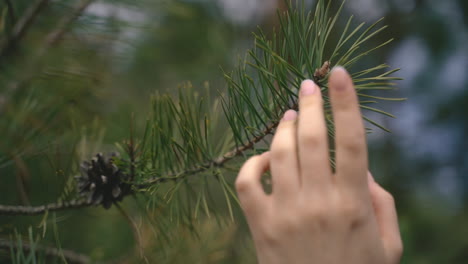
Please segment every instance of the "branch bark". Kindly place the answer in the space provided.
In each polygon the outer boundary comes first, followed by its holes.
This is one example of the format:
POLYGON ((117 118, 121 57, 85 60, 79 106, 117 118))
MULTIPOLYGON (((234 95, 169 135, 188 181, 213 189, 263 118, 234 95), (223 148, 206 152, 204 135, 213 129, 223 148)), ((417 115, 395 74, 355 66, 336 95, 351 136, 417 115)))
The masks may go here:
POLYGON ((45 213, 47 211, 51 212, 54 211, 58 211, 70 209, 84 208, 85 207, 95 206, 95 204, 82 200, 70 200, 72 201, 53 203, 45 205, 35 206, 12 206, 0 205, 0 215, 36 215, 45 213))

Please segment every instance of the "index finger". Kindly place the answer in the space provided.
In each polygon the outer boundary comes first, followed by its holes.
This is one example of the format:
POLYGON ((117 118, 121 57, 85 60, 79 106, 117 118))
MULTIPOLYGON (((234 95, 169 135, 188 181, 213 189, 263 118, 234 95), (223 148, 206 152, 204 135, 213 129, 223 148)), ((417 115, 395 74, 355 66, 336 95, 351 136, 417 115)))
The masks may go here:
POLYGON ((330 97, 332 108, 335 129, 336 157, 336 177, 338 182, 360 190, 364 189, 367 190, 367 173, 368 167, 367 150, 364 125, 361 115, 358 99, 351 77, 345 69, 341 67, 335 67, 330 75, 329 82, 330 97))

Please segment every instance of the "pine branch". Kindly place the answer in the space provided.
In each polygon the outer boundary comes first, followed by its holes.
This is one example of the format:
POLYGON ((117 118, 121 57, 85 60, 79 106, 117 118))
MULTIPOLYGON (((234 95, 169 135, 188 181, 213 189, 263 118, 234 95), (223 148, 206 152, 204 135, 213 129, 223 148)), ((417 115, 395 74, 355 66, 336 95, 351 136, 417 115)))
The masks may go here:
MULTIPOLYGON (((24 15, 19 19, 15 25, 11 34, 0 40, 0 58, 4 57, 11 49, 16 44, 23 38, 25 34, 36 18, 45 7, 49 4, 50 0, 37 0, 30 8, 26 10, 24 15)), ((7 3, 10 8, 11 3, 7 0, 7 3)), ((10 10, 13 10, 11 6, 10 10)))
MULTIPOLYGON (((213 160, 205 163, 196 168, 187 170, 174 174, 169 174, 162 177, 156 177, 146 180, 142 183, 136 184, 135 189, 144 189, 155 184, 171 181, 175 181, 188 176, 197 174, 211 168, 222 167, 225 163, 234 158, 241 155, 246 151, 253 148, 255 144, 264 139, 267 135, 272 134, 274 129, 278 126, 279 121, 274 122, 264 130, 261 136, 258 136, 236 148, 213 160)), ((35 206, 12 206, 0 205, 0 215, 36 215, 45 213, 47 211, 51 212, 54 211, 60 211, 72 209, 77 209, 86 207, 97 206, 95 203, 82 200, 70 200, 72 201, 53 203, 47 205, 35 206)), ((297 110, 298 105, 294 105, 292 108, 297 110)))
MULTIPOLYGON (((258 136, 236 148, 213 160, 205 163, 195 168, 187 170, 174 174, 169 174, 162 177, 156 177, 146 180, 142 183, 136 184, 135 189, 144 189, 155 184, 157 184, 169 181, 175 181, 188 176, 197 174, 211 168, 222 167, 225 163, 234 158, 241 155, 246 151, 253 148, 255 144, 264 139, 267 135, 272 134, 274 129, 278 126, 279 121, 274 122, 264 130, 261 136, 258 136)), ((72 209, 77 209, 86 207, 97 206, 95 203, 81 200, 72 200, 67 202, 52 203, 47 205, 35 206, 12 206, 0 205, 0 215, 36 215, 45 213, 47 211, 51 212, 54 211, 60 211, 72 209)), ((297 110, 297 105, 291 107, 297 110)))
POLYGON ((46 205, 34 206, 14 206, 0 205, 0 215, 35 215, 42 214, 48 211, 50 212, 54 211, 58 211, 72 209, 76 209, 93 206, 97 206, 94 203, 82 200, 70 200, 72 201, 52 203, 46 205))
MULTIPOLYGON (((182 180, 191 175, 198 174, 212 168, 223 167, 225 163, 253 148, 277 127, 281 114, 289 108, 298 109, 297 92, 302 81, 308 78, 313 79, 320 87, 324 95, 324 105, 329 136, 334 139, 333 121, 331 117, 331 107, 327 92, 327 82, 328 74, 333 58, 338 64, 350 67, 370 52, 389 43, 389 40, 367 51, 360 51, 361 45, 386 28, 376 28, 378 21, 359 33, 364 24, 348 32, 352 17, 349 20, 341 36, 329 55, 325 50, 326 45, 332 46, 328 39, 343 6, 341 6, 334 17, 328 17, 330 2, 326 6, 323 0, 319 0, 315 12, 306 14, 303 6, 296 10, 289 5, 286 13, 279 16, 281 27, 270 39, 261 31, 255 35, 255 47, 248 52, 248 58, 240 64, 232 73, 224 73, 228 85, 227 98, 220 96, 225 119, 229 124, 229 129, 222 135, 229 135, 222 144, 221 150, 215 154, 224 153, 216 158, 213 153, 211 129, 216 126, 210 124, 218 121, 219 108, 206 109, 206 104, 195 92, 185 93, 179 92, 179 102, 175 103, 169 96, 157 96, 152 100, 153 108, 152 115, 147 125, 139 153, 144 153, 139 160, 135 159, 136 144, 133 140, 133 132, 127 149, 130 159, 131 182, 132 191, 124 195, 165 182, 182 180), (346 50, 345 44, 350 45, 346 50)), ((389 67, 383 64, 351 74, 356 88, 364 98, 363 90, 392 90, 392 81, 399 78, 388 76, 399 69, 390 70, 379 75, 374 73, 389 67)), ((10 207, 0 206, 0 214, 15 214, 39 214, 48 210, 62 210, 94 205, 90 203, 72 201, 76 206, 52 204, 50 208, 44 206, 34 207, 10 207)), ((361 108, 394 117, 384 111, 365 105, 370 102, 361 100, 361 108)), ((378 100, 401 100, 393 98, 366 96, 373 99, 372 104, 378 100)), ((386 131, 386 128, 363 116, 364 120, 386 131)), ((171 192, 175 192, 180 186, 180 181, 171 192)))
MULTIPOLYGON (((323 0, 318 2, 314 15, 304 13, 300 6, 297 10, 288 5, 288 11, 283 15, 279 15, 281 28, 269 39, 261 32, 255 35, 255 48, 248 52, 250 58, 241 63, 239 67, 231 73, 224 74, 228 85, 228 100, 223 102, 223 109, 232 131, 237 147, 233 150, 216 159, 205 162, 197 162, 188 170, 181 170, 176 173, 156 176, 137 186, 142 187, 171 180, 178 180, 214 167, 221 167, 227 161, 249 149, 271 132, 279 124, 271 120, 279 120, 279 115, 289 108, 297 109, 297 92, 302 81, 307 78, 313 79, 321 88, 324 95, 325 111, 331 113, 329 98, 327 96, 327 79, 331 63, 328 59, 324 61, 325 55, 325 45, 333 45, 328 42, 328 36, 334 27, 343 5, 339 9, 334 17, 328 19, 329 3, 326 7, 323 0)), ((352 17, 348 21, 341 37, 329 57, 335 59, 340 63, 349 67, 365 55, 389 43, 391 39, 353 57, 354 52, 359 51, 361 45, 386 28, 385 26, 372 31, 380 20, 370 26, 359 35, 359 31, 365 24, 360 25, 354 30, 348 33, 352 17), (347 42, 351 42, 350 49, 344 50, 347 42), (352 42, 354 36, 358 37, 352 42)), ((399 70, 390 70, 380 75, 372 76, 375 71, 385 69, 388 65, 384 64, 352 74, 357 90, 391 88, 392 83, 387 82, 400 79, 387 76, 399 70)), ((361 105, 362 108, 392 117, 393 115, 372 107, 361 105)), ((327 124, 330 136, 334 137, 332 117, 327 117, 327 124)), ((164 126, 158 131, 169 136, 173 135, 171 126, 164 126)), ((374 99, 399 101, 403 98, 372 97, 374 99)), ((178 148, 189 157, 192 153, 182 146, 178 148)), ((386 131, 389 131, 373 121, 363 117, 372 124, 386 131)), ((158 109, 159 114, 165 112, 163 107, 158 109)), ((362 105, 370 102, 361 100, 362 105)), ((160 120, 168 120, 163 115, 160 120)), ((168 116, 174 115, 168 112, 168 116)))
POLYGON ((0 239, 0 249, 6 250, 10 251, 12 248, 16 250, 22 250, 28 252, 32 251, 37 252, 43 252, 46 258, 52 258, 56 259, 64 257, 68 263, 83 264, 91 263, 91 259, 87 256, 70 250, 64 249, 59 249, 52 247, 47 246, 35 245, 34 247, 27 243, 21 243, 21 246, 19 246, 15 243, 4 239, 0 239))
MULTIPOLYGON (((196 168, 191 169, 182 171, 178 173, 173 174, 169 174, 162 177, 155 177, 147 180, 143 183, 137 185, 137 188, 141 189, 145 188, 154 184, 181 179, 187 176, 197 174, 211 168, 222 167, 225 163, 234 158, 241 155, 246 151, 253 148, 255 144, 259 142, 264 139, 267 135, 272 134, 274 129, 279 125, 279 121, 274 122, 264 130, 260 136, 257 136, 238 147, 213 160, 204 163, 200 165, 196 168)), ((297 105, 291 107, 297 110, 297 105)))

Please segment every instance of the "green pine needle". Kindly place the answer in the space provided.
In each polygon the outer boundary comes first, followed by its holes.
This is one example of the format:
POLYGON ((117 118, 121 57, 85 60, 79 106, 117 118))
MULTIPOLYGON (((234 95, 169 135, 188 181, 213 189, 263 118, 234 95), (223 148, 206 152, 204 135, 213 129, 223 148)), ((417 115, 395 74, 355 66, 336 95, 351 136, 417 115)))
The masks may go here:
MULTIPOLYGON (((153 191, 150 196, 154 196, 153 205, 157 208, 162 201, 174 223, 189 224, 191 218, 199 218, 201 213, 208 217, 218 216, 211 194, 212 179, 217 179, 219 195, 223 196, 230 216, 234 220, 232 200, 238 203, 232 184, 223 174, 231 172, 232 168, 223 169, 224 163, 236 156, 242 155, 246 158, 266 150, 259 142, 270 143, 265 140, 267 135, 272 134, 282 115, 289 108, 298 109, 298 92, 303 79, 313 79, 320 87, 323 94, 328 133, 332 140, 335 136, 330 100, 327 95, 329 66, 342 65, 349 69, 359 96, 361 109, 394 118, 392 114, 373 106, 382 101, 402 101, 404 98, 390 98, 368 94, 369 90, 393 90, 398 79, 392 75, 400 69, 391 69, 386 63, 354 71, 359 61, 370 53, 390 43, 391 39, 374 46, 366 47, 370 40, 387 27, 380 25, 381 19, 367 27, 362 23, 353 28, 352 23, 353 17, 349 17, 341 34, 334 40, 330 37, 336 28, 344 3, 338 9, 334 15, 329 15, 331 1, 319 0, 314 11, 307 12, 303 3, 295 6, 288 2, 287 11, 278 14, 280 26, 268 37, 261 29, 254 33, 254 46, 232 71, 223 73, 227 86, 224 92, 217 88, 218 98, 212 101, 208 85, 202 90, 196 90, 189 82, 179 87, 177 100, 167 95, 155 95, 152 99, 152 112, 145 130, 140 177, 136 178, 136 184, 141 184, 141 191, 148 193, 148 185, 159 185, 167 182, 166 186, 153 191)), ((371 125, 388 132, 387 128, 364 116, 362 118, 371 125)), ((331 165, 334 166, 334 151, 331 147, 331 165)), ((371 133, 373 128, 366 128, 366 132, 371 133)))

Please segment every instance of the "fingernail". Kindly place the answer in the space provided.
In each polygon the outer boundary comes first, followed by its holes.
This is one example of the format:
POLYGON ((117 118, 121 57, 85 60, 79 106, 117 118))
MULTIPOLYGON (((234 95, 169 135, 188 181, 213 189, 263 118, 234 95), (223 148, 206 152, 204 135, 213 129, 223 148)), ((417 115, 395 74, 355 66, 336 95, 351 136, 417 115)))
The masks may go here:
POLYGON ((332 72, 334 72, 340 70, 346 72, 347 72, 345 68, 341 66, 337 65, 338 66, 334 66, 331 71, 332 72))
POLYGON ((332 69, 330 78, 333 83, 333 85, 329 85, 335 90, 340 91, 345 91, 348 86, 347 82, 347 78, 349 78, 349 75, 345 68, 341 66, 336 66, 332 69))
POLYGON ((296 111, 295 111, 291 109, 286 111, 283 117, 283 121, 290 121, 296 119, 297 115, 296 111))
POLYGON ((311 80, 306 80, 302 82, 301 87, 301 94, 304 95, 304 96, 313 94, 316 90, 316 84, 311 80))

